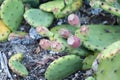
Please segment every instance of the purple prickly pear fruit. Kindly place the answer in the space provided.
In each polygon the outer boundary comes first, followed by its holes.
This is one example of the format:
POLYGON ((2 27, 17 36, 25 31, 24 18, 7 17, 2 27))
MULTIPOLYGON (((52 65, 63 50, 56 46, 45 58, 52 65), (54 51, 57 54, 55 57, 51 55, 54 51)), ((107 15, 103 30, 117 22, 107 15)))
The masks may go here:
POLYGON ((72 48, 76 48, 80 46, 81 44, 81 43, 80 39, 76 36, 70 36, 67 40, 68 46, 69 44, 72 48))
POLYGON ((63 28, 61 29, 60 29, 58 33, 64 38, 67 38, 73 34, 67 29, 63 28))
POLYGON ((87 26, 88 25, 82 25, 80 28, 80 33, 84 35, 88 33, 89 29, 87 26))
POLYGON ((57 41, 52 41, 51 44, 51 49, 56 52, 59 52, 64 50, 64 48, 63 44, 57 41))
POLYGON ((53 33, 48 30, 49 29, 43 26, 38 26, 36 29, 37 33, 41 35, 42 36, 46 37, 50 37, 53 36, 53 33))
POLYGON ((68 17, 68 23, 73 26, 78 26, 76 27, 80 26, 80 21, 79 17, 75 14, 70 14, 68 17))
POLYGON ((51 45, 51 41, 47 39, 41 39, 39 43, 39 45, 40 45, 42 49, 46 50, 50 49, 51 45))
POLYGON ((38 26, 36 29, 37 32, 42 35, 47 35, 45 34, 49 32, 49 31, 46 27, 42 26, 38 26))

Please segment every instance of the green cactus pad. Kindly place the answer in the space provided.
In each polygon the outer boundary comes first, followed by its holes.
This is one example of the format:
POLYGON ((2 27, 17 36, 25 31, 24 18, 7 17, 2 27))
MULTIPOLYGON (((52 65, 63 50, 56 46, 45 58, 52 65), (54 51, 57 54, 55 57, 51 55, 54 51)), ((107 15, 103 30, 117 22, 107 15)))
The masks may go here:
POLYGON ((66 55, 68 56, 61 57, 51 63, 48 67, 45 73, 45 78, 48 80, 62 80, 70 75, 75 72, 81 69, 82 65, 82 61, 79 56, 73 55, 66 55))
POLYGON ((104 10, 119 17, 120 17, 120 9, 119 11, 120 6, 117 8, 109 5, 105 3, 101 3, 100 7, 104 10))
POLYGON ((76 29, 75 27, 67 24, 62 24, 64 25, 59 25, 52 28, 53 29, 49 30, 55 34, 58 34, 58 31, 63 28, 68 29, 73 35, 76 29))
POLYGON ((95 73, 96 80, 119 80, 120 78, 119 73, 120 75, 119 69, 120 71, 120 64, 119 66, 120 56, 120 41, 118 41, 110 45, 104 50, 100 53, 102 54, 99 54, 95 61, 95 64, 97 61, 98 64, 93 66, 93 70, 94 70, 94 67, 97 66, 98 66, 95 73))
POLYGON ((0 0, 0 4, 3 4, 1 3, 5 0, 0 0))
POLYGON ((24 6, 21 0, 6 0, 2 3, 1 8, 1 18, 4 23, 9 27, 11 31, 13 31, 17 30, 23 18, 24 8, 24 6))
POLYGON ((83 63, 82 70, 86 70, 92 68, 92 64, 93 62, 96 58, 98 54, 99 53, 96 53, 92 55, 89 55, 84 59, 82 63, 83 63))
POLYGON ((81 34, 79 28, 77 31, 76 29, 75 35, 76 35, 80 38, 83 43, 84 46, 89 49, 95 51, 101 51, 105 49, 108 45, 112 44, 112 43, 117 41, 120 40, 120 37, 118 37, 120 34, 120 27, 118 26, 103 25, 87 25, 88 27, 89 28, 87 33, 85 34, 81 34))
POLYGON ((40 9, 48 12, 52 12, 54 10, 60 11, 63 7, 64 9, 65 4, 64 6, 64 1, 62 0, 58 0, 56 1, 50 1, 46 3, 40 5, 40 9))
POLYGON ((10 33, 10 31, 6 25, 0 20, 0 42, 2 42, 6 40, 7 40, 8 36, 10 33))
POLYGON ((48 27, 52 24, 54 17, 51 13, 48 13, 43 11, 39 9, 30 9, 26 11, 24 15, 25 20, 32 26, 35 27, 37 27, 41 25, 42 26, 48 27))
POLYGON ((65 52, 67 52, 69 54, 80 56, 86 56, 91 53, 91 51, 82 46, 77 48, 72 48, 69 46, 70 47, 66 48, 65 52))
POLYGON ((9 61, 9 66, 13 72, 14 72, 19 75, 24 77, 28 75, 28 72, 25 66, 18 61, 16 60, 12 60, 14 61, 9 61))
POLYGON ((24 77, 28 75, 28 72, 26 68, 23 64, 20 63, 20 60, 21 62, 23 58, 23 54, 21 53, 16 53, 18 54, 14 54, 14 55, 10 57, 9 62, 9 66, 13 72, 14 72, 19 75, 24 77))
POLYGON ((86 80, 95 80, 95 78, 91 76, 85 79, 86 80))
MULTIPOLYGON (((72 0, 72 3, 70 2, 66 2, 66 6, 60 11, 57 11, 53 12, 56 18, 62 18, 69 15, 70 14, 78 10, 82 5, 82 0, 72 0), (68 3, 68 4, 67 5, 67 3, 68 3)), ((70 1, 71 1, 71 0, 70 0, 70 1)))
POLYGON ((23 54, 22 53, 19 53, 15 54, 12 56, 11 57, 9 60, 10 61, 21 61, 23 58, 23 54))
POLYGON ((40 9, 41 9, 48 12, 53 12, 56 18, 62 18, 76 11, 80 8, 82 4, 82 0, 53 0, 55 1, 51 1, 40 5, 40 9))

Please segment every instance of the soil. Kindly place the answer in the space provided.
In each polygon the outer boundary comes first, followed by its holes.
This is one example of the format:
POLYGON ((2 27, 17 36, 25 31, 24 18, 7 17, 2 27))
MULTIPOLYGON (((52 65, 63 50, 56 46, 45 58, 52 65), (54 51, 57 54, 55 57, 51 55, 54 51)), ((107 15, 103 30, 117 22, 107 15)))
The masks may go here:
MULTIPOLYGON (((46 70, 46 69, 51 62, 56 59, 62 56, 66 55, 68 54, 64 52, 60 53, 56 53, 52 51, 50 51, 42 50, 40 46, 38 44, 40 40, 41 39, 45 37, 40 36, 36 33, 34 28, 33 28, 24 21, 26 20, 24 20, 21 26, 18 30, 19 31, 24 31, 29 33, 27 34, 31 37, 27 37, 23 39, 16 39, 12 41, 8 41, 1 43, 0 44, 0 51, 6 54, 8 60, 10 57, 10 56, 16 53, 24 53, 24 60, 21 62, 25 65, 29 72, 29 75, 26 77, 21 77, 14 73, 9 69, 12 76, 14 80, 45 80, 44 74, 46 70)), ((88 24, 104 24, 108 25, 108 24, 112 25, 116 25, 118 24, 116 16, 114 16, 100 9, 94 9, 90 7, 88 3, 84 0, 84 4, 75 14, 79 15, 79 16, 81 20, 81 25, 88 24)), ((65 79, 63 80, 85 80, 86 72, 87 71, 79 71, 65 79)), ((67 23, 67 16, 66 18, 55 20, 54 21, 50 28, 51 28, 56 25, 59 25, 67 23)), ((4 72, 0 66, 0 80, 9 80, 9 79, 4 72)), ((48 0, 44 0, 46 1, 48 0)))

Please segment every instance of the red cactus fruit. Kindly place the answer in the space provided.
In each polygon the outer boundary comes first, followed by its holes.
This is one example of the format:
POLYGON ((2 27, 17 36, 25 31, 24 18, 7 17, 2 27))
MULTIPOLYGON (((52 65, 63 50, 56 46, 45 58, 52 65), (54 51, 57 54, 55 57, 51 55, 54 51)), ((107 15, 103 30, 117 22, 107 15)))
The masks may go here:
POLYGON ((61 29, 60 29, 58 33, 64 38, 67 38, 73 34, 67 29, 63 28, 61 29))
POLYGON ((47 39, 41 39, 39 43, 39 45, 40 45, 42 49, 46 50, 50 49, 51 45, 51 41, 47 39))
POLYGON ((42 26, 38 26, 36 29, 37 32, 42 35, 46 35, 47 31, 48 33, 49 31, 46 27, 42 26))
POLYGON ((57 41, 52 41, 51 44, 51 49, 56 52, 59 52, 64 50, 64 48, 63 44, 57 41))
POLYGON ((68 46, 69 44, 72 48, 76 48, 79 47, 81 44, 80 39, 76 36, 70 36, 67 40, 68 46))
POLYGON ((70 14, 68 17, 68 23, 73 26, 80 26, 80 21, 79 17, 75 14, 70 14))
POLYGON ((80 29, 80 33, 84 35, 88 33, 89 29, 86 25, 82 25, 80 29))

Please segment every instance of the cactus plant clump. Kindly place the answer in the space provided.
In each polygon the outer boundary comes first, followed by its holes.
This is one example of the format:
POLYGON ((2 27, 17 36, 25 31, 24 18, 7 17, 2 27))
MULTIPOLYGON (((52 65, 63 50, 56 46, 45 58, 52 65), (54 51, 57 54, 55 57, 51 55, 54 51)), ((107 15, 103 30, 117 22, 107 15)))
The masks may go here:
POLYGON ((43 26, 48 27, 52 24, 54 17, 51 13, 48 13, 43 11, 39 9, 31 9, 27 10, 24 14, 24 17, 27 22, 32 26, 34 27, 43 26))
POLYGON ((10 32, 9 28, 0 20, 0 42, 2 42, 6 40, 7 40, 8 36, 9 36, 10 32))
POLYGON ((10 67, 12 71, 21 76, 24 77, 28 75, 28 72, 26 68, 23 64, 20 63, 23 58, 23 54, 21 53, 20 53, 13 55, 9 60, 9 67, 10 67))
POLYGON ((82 61, 79 56, 73 55, 66 55, 68 56, 64 56, 59 58, 51 63, 48 67, 45 73, 45 78, 48 80, 62 80, 73 73, 74 73, 79 70, 81 69, 82 65, 82 61))
POLYGON ((10 30, 13 31, 17 30, 20 25, 21 22, 23 18, 24 10, 24 6, 21 0, 4 0, 4 1, 1 6, 1 17, 2 21, 6 24, 4 25, 7 25, 10 30))

